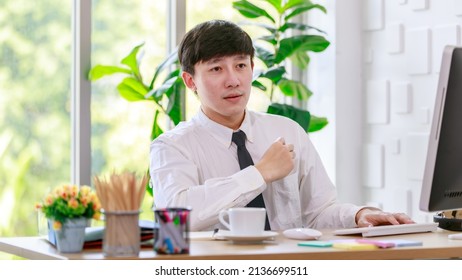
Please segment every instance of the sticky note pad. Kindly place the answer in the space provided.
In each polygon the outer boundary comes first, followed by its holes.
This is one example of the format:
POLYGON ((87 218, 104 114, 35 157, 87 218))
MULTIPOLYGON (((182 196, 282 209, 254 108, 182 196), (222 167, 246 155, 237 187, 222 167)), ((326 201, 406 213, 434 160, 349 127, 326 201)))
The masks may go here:
POLYGON ((387 240, 382 240, 364 239, 357 239, 356 242, 361 243, 367 244, 371 244, 376 246, 380 248, 388 248, 395 247, 395 243, 391 242, 387 240))
POLYGON ((376 246, 372 244, 354 243, 334 243, 333 246, 333 248, 343 249, 352 250, 372 250, 377 249, 377 246, 376 246))
POLYGON ((330 247, 334 244, 332 242, 326 241, 305 241, 307 242, 302 242, 298 243, 298 246, 302 246, 317 247, 330 247))
POLYGON ((388 240, 386 241, 394 243, 396 247, 417 246, 422 246, 423 244, 423 242, 422 241, 408 240, 398 239, 394 239, 396 240, 388 240))

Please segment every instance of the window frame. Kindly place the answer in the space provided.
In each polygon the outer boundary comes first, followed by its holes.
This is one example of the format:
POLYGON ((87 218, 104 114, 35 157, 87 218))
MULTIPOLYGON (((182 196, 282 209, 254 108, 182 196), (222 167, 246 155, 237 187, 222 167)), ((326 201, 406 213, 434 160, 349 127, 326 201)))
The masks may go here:
MULTIPOLYGON (((91 83, 87 77, 87 72, 91 66, 91 56, 92 0, 73 0, 72 7, 72 56, 71 89, 71 184, 82 185, 91 185, 91 168, 92 164, 91 151, 91 83)), ((165 0, 168 4, 167 35, 167 53, 172 52, 185 33, 186 23, 186 0, 165 0)), ((184 114, 185 110, 185 101, 184 96, 181 105, 184 114)))
POLYGON ((72 48, 71 93, 71 183, 78 185, 91 185, 91 84, 87 77, 86 73, 91 66, 91 14, 92 0, 73 0, 72 11, 72 48))

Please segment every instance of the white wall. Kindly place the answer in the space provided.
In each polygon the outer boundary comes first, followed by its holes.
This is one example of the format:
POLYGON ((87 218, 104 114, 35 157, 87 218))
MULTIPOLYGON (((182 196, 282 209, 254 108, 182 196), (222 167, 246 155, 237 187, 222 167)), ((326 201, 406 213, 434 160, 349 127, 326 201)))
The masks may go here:
POLYGON ((462 0, 351 0, 343 1, 325 0, 317 2, 326 6, 328 10, 327 28, 335 27, 328 37, 332 44, 324 57, 314 57, 309 77, 316 78, 311 87, 316 94, 321 96, 310 101, 310 110, 328 112, 331 123, 329 130, 312 136, 329 173, 336 183, 340 200, 375 205, 391 212, 404 211, 418 221, 430 221, 431 214, 420 212, 418 206, 429 133, 443 46, 449 44, 461 44, 462 0))
POLYGON ((363 33, 364 54, 371 54, 363 62, 364 71, 363 90, 365 116, 363 140, 364 154, 363 183, 367 201, 381 204, 386 211, 406 211, 417 220, 429 220, 429 215, 418 210, 418 206, 426 156, 426 152, 436 93, 437 82, 443 47, 448 44, 455 45, 460 44, 460 25, 462 21, 462 0, 441 0, 437 1, 421 0, 395 1, 373 0, 364 0, 365 8, 364 12, 363 33))
POLYGON ((362 48, 361 37, 361 0, 338 1, 329 0, 315 1, 327 8, 327 14, 313 12, 309 16, 309 23, 327 32, 326 36, 331 44, 326 51, 312 55, 309 70, 308 84, 314 93, 309 102, 309 108, 312 113, 328 117, 329 125, 321 131, 311 134, 311 138, 319 153, 330 177, 336 185, 340 201, 362 204, 363 200, 361 190, 361 135, 362 125, 361 120, 362 116, 361 111, 361 52, 362 48))

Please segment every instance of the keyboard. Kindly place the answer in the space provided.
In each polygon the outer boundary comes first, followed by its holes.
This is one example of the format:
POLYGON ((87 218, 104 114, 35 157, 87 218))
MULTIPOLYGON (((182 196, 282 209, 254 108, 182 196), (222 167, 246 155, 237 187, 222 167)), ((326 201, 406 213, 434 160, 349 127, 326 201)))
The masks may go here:
POLYGON ((370 227, 365 227, 345 229, 340 229, 333 231, 333 235, 357 235, 362 234, 363 237, 383 236, 388 235, 394 235, 415 233, 430 232, 434 231, 438 228, 438 223, 415 223, 413 224, 387 225, 370 227))

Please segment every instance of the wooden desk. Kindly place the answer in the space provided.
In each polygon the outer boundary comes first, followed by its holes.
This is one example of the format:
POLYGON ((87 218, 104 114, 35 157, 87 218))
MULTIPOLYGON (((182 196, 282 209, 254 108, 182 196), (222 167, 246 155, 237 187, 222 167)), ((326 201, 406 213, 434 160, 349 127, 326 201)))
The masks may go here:
MULTIPOLYGON (((137 259, 162 259, 166 260, 183 259, 197 259, 201 260, 214 259, 218 260, 229 259, 267 259, 276 260, 281 259, 290 260, 313 259, 317 260, 364 259, 445 259, 462 257, 462 240, 448 240, 447 235, 454 232, 438 229, 438 232, 415 234, 411 234, 370 238, 374 239, 402 239, 423 241, 423 246, 357 251, 353 251, 331 248, 318 248, 297 246, 298 241, 288 239, 279 234, 273 241, 265 241, 260 244, 234 244, 229 241, 203 240, 191 240, 190 249, 190 254, 174 255, 158 255, 150 248, 143 248, 137 259)), ((13 237, 9 238, 0 238, 0 251, 30 259, 105 259, 101 250, 96 249, 88 250, 75 254, 61 254, 45 239, 38 237, 13 237)), ((342 237, 332 235, 330 231, 324 231, 324 236, 319 240, 346 239, 360 238, 357 236, 342 237)))

